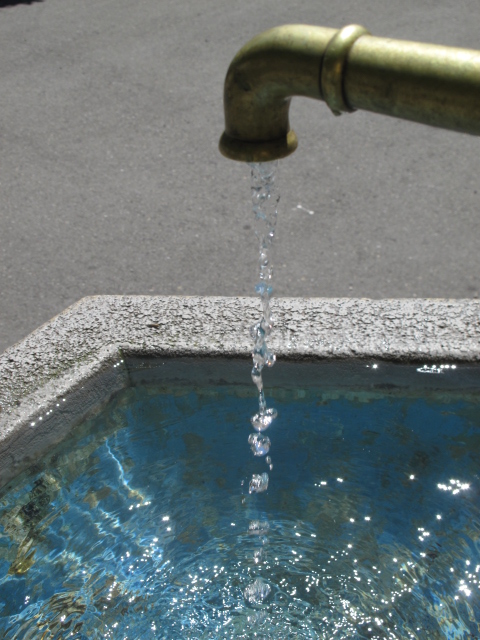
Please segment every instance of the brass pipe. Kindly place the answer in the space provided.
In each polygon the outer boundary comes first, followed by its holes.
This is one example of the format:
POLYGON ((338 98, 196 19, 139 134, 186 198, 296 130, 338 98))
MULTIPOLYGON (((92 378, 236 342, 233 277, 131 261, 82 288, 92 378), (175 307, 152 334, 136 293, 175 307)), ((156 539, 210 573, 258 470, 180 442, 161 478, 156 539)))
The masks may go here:
POLYGON ((289 123, 289 107, 292 96, 303 96, 325 101, 335 115, 359 109, 480 136, 480 51, 374 37, 362 27, 353 24, 340 30, 304 25, 287 25, 271 29, 256 36, 239 51, 228 69, 224 90, 225 130, 220 141, 220 152, 228 158, 249 162, 260 162, 285 157, 297 148, 297 138, 289 123))

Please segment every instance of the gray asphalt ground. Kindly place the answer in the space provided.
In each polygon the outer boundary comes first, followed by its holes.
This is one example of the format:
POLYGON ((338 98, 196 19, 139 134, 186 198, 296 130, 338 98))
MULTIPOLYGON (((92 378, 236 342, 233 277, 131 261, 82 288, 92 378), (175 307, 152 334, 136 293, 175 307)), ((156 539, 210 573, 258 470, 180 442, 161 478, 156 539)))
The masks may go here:
MULTIPOLYGON (((306 23, 337 27, 359 22, 375 35, 480 49, 480 5, 478 0, 241 0, 46 0, 29 3, 0 3, 0 352, 83 296, 101 294, 252 295, 256 274, 256 251, 249 210, 249 168, 221 157, 216 147, 223 128, 222 92, 225 72, 236 51, 257 32, 283 23, 306 23)), ((291 107, 291 122, 299 137, 299 150, 280 164, 281 203, 276 254, 276 293, 280 296, 427 297, 476 298, 480 286, 479 141, 475 138, 360 112, 335 119, 323 103, 296 98, 291 107)))

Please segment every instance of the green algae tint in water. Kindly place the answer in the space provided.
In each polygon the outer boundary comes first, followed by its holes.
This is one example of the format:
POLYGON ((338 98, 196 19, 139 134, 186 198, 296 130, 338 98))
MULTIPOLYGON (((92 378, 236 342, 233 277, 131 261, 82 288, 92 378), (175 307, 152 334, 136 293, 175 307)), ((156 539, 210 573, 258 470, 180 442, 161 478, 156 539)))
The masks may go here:
MULTIPOLYGON (((420 393, 384 380, 382 374, 360 365, 365 373, 363 387, 311 384, 294 389, 272 385, 271 395, 279 412, 274 424, 272 488, 260 496, 248 496, 248 481, 255 462, 245 444, 246 421, 257 401, 251 383, 218 386, 143 384, 121 391, 99 416, 78 428, 75 437, 10 486, 0 499, 0 637, 7 639, 288 638, 470 639, 480 636, 479 470, 480 460, 480 409, 476 391, 434 390, 438 376, 426 376, 410 366, 410 382, 429 380, 430 390, 420 393), (258 578, 269 587, 268 595, 257 603, 245 601, 244 590, 258 578)), ((299 380, 301 365, 290 365, 289 378, 299 380)))

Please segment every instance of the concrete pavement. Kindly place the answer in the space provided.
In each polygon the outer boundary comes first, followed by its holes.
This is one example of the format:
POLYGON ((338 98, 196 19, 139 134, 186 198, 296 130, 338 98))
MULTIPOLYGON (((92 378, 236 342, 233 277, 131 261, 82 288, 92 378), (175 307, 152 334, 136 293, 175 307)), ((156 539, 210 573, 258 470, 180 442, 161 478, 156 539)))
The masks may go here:
MULTIPOLYGON (((282 23, 307 23, 335 27, 358 22, 377 35, 480 49, 478 0, 357 0, 291 0, 288 4, 274 0, 134 0, 45 0, 28 4, 0 4, 0 352, 83 296, 101 294, 252 295, 256 274, 256 251, 249 211, 249 172, 246 166, 223 159, 216 149, 223 126, 222 89, 227 66, 238 49, 257 32, 282 23)), ((276 293, 280 296, 427 297, 475 298, 479 292, 480 232, 478 169, 478 139, 361 112, 335 119, 323 103, 296 98, 291 107, 291 122, 299 137, 299 150, 280 164, 281 203, 276 252, 276 293)))

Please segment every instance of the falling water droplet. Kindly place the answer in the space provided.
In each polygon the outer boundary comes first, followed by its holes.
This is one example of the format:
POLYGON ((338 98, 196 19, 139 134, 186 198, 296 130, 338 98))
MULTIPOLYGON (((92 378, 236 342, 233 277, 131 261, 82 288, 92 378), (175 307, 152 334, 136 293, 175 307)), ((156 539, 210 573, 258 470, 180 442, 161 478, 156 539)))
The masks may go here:
POLYGON ((255 564, 259 564, 262 561, 264 553, 264 549, 263 547, 254 551, 253 557, 255 564))
POLYGON ((249 484, 249 493, 258 493, 266 491, 268 487, 269 478, 268 474, 265 472, 261 474, 253 474, 249 484))
POLYGON ((264 431, 269 427, 277 415, 277 411, 272 408, 266 410, 262 413, 258 413, 251 417, 251 423, 254 429, 259 432, 264 431))
POLYGON ((261 604, 269 594, 271 592, 271 588, 269 584, 262 579, 263 578, 258 577, 250 584, 245 588, 244 592, 244 596, 247 603, 252 604, 261 604))
POLYGON ((253 520, 249 524, 248 533, 251 535, 259 535, 259 536, 268 534, 269 529, 269 525, 268 521, 253 520))
MULTIPOLYGON (((270 450, 271 442, 268 436, 262 435, 259 433, 255 433, 249 435, 248 441, 251 447, 252 451, 255 456, 261 456, 265 455, 270 450)), ((268 464, 268 457, 267 462, 268 464)))

